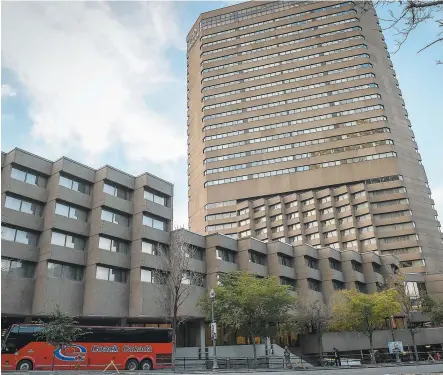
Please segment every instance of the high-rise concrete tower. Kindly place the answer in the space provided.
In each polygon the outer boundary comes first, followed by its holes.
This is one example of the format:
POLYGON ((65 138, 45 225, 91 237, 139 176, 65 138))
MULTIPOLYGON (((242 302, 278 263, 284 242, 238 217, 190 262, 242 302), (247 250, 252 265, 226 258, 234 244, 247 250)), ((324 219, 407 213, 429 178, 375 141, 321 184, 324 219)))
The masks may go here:
POLYGON ((217 232, 237 237, 252 236, 264 241, 278 240, 292 244, 307 243, 316 247, 325 246, 362 251, 376 250, 397 255, 405 272, 443 272, 443 246, 440 226, 407 112, 385 42, 374 9, 362 13, 358 2, 285 2, 268 2, 247 2, 205 13, 200 16, 187 37, 188 97, 188 139, 189 225, 191 230, 203 233, 217 232))

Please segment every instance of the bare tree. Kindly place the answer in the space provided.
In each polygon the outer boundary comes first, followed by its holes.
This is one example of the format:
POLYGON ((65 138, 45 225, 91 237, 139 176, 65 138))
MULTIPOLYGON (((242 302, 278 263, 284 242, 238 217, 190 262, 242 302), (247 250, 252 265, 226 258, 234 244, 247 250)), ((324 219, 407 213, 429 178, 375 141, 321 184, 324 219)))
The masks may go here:
POLYGON ((309 294, 303 293, 299 293, 296 299, 295 306, 295 328, 298 333, 308 333, 311 331, 315 331, 317 341, 320 364, 323 365, 323 341, 322 339, 324 331, 328 328, 332 321, 332 303, 324 303, 310 293, 309 294))
POLYGON ((175 364, 177 337, 178 328, 190 317, 183 314, 181 310, 186 299, 200 287, 204 286, 204 275, 200 273, 191 271, 190 268, 192 259, 197 258, 197 249, 187 244, 182 230, 178 229, 171 232, 169 247, 157 246, 157 254, 159 261, 158 268, 153 271, 153 282, 156 287, 158 293, 155 299, 156 304, 164 314, 165 320, 171 324, 172 332, 172 342, 173 346, 172 355, 172 366, 175 370, 175 364))
MULTIPOLYGON (((385 18, 378 17, 384 23, 383 30, 393 30, 396 38, 396 49, 392 52, 395 53, 401 48, 408 38, 410 34, 423 24, 429 21, 434 21, 440 29, 432 40, 427 42, 417 53, 421 52, 428 48, 437 44, 443 42, 443 0, 403 0, 395 1, 379 0, 369 1, 363 1, 363 8, 365 12, 373 7, 378 8, 397 3, 398 5, 396 10, 388 9, 389 17, 385 18)), ((441 65, 443 61, 440 60, 436 62, 441 65)))

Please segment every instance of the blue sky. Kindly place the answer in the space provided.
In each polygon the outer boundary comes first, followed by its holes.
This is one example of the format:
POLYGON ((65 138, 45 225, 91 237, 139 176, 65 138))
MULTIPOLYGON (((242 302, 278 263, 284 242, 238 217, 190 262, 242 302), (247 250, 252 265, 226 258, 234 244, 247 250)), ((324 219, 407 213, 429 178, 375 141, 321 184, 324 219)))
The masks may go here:
MULTIPOLYGON (((174 183, 175 187, 175 225, 187 225, 186 126, 186 35, 200 13, 231 4, 227 2, 113 2, 109 3, 81 2, 11 2, 2 4, 2 70, 1 146, 3 151, 19 147, 53 160, 63 155, 97 168, 109 164, 134 174, 148 171, 174 183)), ((418 54, 418 50, 436 35, 437 27, 430 22, 417 29, 398 53, 391 55, 437 208, 443 215, 443 146, 443 103, 441 93, 443 82, 443 65, 437 66, 434 61, 442 58, 440 45, 418 54)), ((395 37, 392 30, 384 32, 390 52, 395 49, 395 37)), ((382 18, 387 17, 388 7, 378 10, 382 18)))

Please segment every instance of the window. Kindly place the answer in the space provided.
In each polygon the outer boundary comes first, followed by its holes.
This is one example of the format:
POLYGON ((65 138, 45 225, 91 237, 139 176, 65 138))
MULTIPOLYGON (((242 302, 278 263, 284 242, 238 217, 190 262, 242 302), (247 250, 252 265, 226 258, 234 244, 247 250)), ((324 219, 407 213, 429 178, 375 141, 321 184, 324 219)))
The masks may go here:
POLYGON ((266 234, 267 232, 267 228, 264 228, 256 230, 256 235, 266 234))
POLYGON ((167 200, 166 196, 153 190, 145 190, 144 193, 144 199, 151 201, 164 206, 167 206, 167 200))
POLYGON ((25 213, 37 216, 41 216, 42 209, 42 205, 33 201, 12 196, 7 195, 5 199, 5 207, 8 208, 25 213))
POLYGON ((249 261, 260 265, 266 265, 266 261, 267 259, 266 255, 263 254, 258 252, 253 251, 249 251, 249 261))
POLYGON ((35 270, 35 264, 30 262, 20 260, 12 258, 2 257, 1 260, 1 271, 9 275, 18 277, 23 278, 33 278, 35 270))
POLYGON ((90 184, 83 182, 78 179, 70 177, 61 174, 59 180, 59 185, 78 192, 88 195, 90 194, 90 184))
POLYGON ((263 223, 261 222, 266 222, 266 216, 262 217, 257 219, 255 219, 255 223, 258 224, 263 223))
POLYGON ((236 217, 237 215, 235 211, 233 212, 228 212, 217 214, 207 215, 205 219, 206 221, 220 219, 232 217, 236 217))
POLYGON ((302 241, 302 236, 300 235, 295 236, 289 237, 289 243, 298 242, 302 241))
POLYGON ((279 226, 277 227, 271 228, 272 233, 276 233, 283 232, 284 230, 284 226, 279 226))
POLYGON ((141 282, 153 283, 154 281, 153 275, 153 271, 149 269, 141 269, 141 282))
POLYGON ((400 199, 396 200, 385 201, 373 203, 370 205, 374 208, 384 207, 388 206, 405 204, 409 204, 409 199, 405 198, 404 199, 400 199))
POLYGON ((382 268, 380 264, 373 262, 372 264, 373 270, 375 273, 382 274, 382 268))
POLYGON ((249 208, 246 208, 242 209, 238 211, 238 215, 244 215, 248 213, 249 213, 249 208))
POLYGON ((316 239, 319 239, 320 237, 319 233, 315 233, 307 235, 306 236, 306 240, 309 242, 316 239))
POLYGON ((369 220, 371 220, 371 216, 370 214, 366 214, 364 215, 356 216, 356 221, 359 222, 369 220))
POLYGON ((255 208, 254 209, 254 213, 260 212, 261 211, 265 211, 265 206, 260 206, 255 208))
POLYGON ((316 221, 310 221, 312 222, 308 222, 304 224, 304 227, 307 229, 311 228, 318 227, 318 222, 316 221))
POLYGON ((222 248, 217 248, 216 251, 216 258, 220 260, 226 261, 232 263, 236 263, 236 252, 228 249, 222 248))
POLYGON ((348 229, 341 231, 341 235, 343 236, 347 236, 350 235, 355 234, 355 229, 353 228, 349 228, 351 229, 348 229))
POLYGON ((340 249, 340 244, 337 242, 333 243, 331 243, 327 245, 329 247, 335 249, 340 249))
POLYGON ((419 247, 408 247, 410 248, 392 249, 394 250, 383 251, 383 253, 385 253, 395 255, 408 254, 417 253, 421 253, 421 248, 419 247))
POLYGON ((343 282, 336 280, 332 280, 333 289, 336 290, 343 290, 345 289, 345 285, 344 282, 343 282))
POLYGON ((144 225, 157 229, 164 231, 166 231, 166 223, 164 220, 150 216, 145 214, 144 216, 143 214, 143 225, 144 225))
POLYGON ((365 293, 365 294, 367 293, 367 289, 365 284, 357 281, 356 280, 355 284, 357 291, 359 291, 361 293, 365 293))
POLYGON ((12 227, 2 225, 1 229, 2 233, 2 240, 6 240, 8 241, 20 243, 33 246, 37 245, 38 234, 34 232, 27 231, 12 227))
POLYGON ((352 262, 351 260, 352 267, 354 271, 361 273, 363 272, 362 265, 361 263, 354 260, 352 262))
POLYGON ((280 220, 282 220, 283 217, 282 214, 278 214, 280 215, 271 216, 270 219, 270 221, 273 222, 280 220))
POLYGON ((106 267, 102 266, 97 266, 96 271, 96 277, 97 279, 126 283, 127 277, 127 272, 124 270, 113 268, 106 267))
POLYGON ((85 238, 75 235, 68 234, 55 231, 52 231, 51 244, 79 250, 84 250, 85 248, 85 242, 86 244, 85 238))
POLYGON ((205 285, 205 275, 200 273, 195 272, 187 271, 182 276, 181 284, 191 285, 195 285, 200 287, 204 287, 205 285))
POLYGON ((330 208, 320 210, 320 215, 324 215, 328 214, 333 213, 333 209, 332 207, 328 207, 330 208))
POLYGON ((206 229, 208 231, 212 231, 226 229, 236 228, 237 226, 237 222, 232 222, 230 223, 223 224, 211 225, 207 226, 206 229))
POLYGON ((341 213, 345 212, 350 211, 350 206, 348 205, 345 206, 337 207, 337 213, 341 213))
POLYGON ((339 225, 341 225, 345 223, 352 223, 353 219, 352 220, 352 216, 347 216, 349 217, 340 218, 338 222, 339 222, 339 225))
POLYGON ((47 264, 47 272, 49 277, 53 278, 62 279, 66 279, 76 281, 81 281, 83 278, 83 267, 78 266, 70 265, 63 263, 48 261, 47 264))
POLYGON ((210 203, 205 206, 205 210, 215 208, 228 206, 235 205, 236 205, 236 201, 235 200, 231 200, 231 201, 218 202, 214 203, 210 203))
POLYGON ((287 218, 288 220, 298 218, 299 216, 299 212, 294 212, 292 213, 287 215, 287 218))
POLYGON ((427 291, 425 283, 421 282, 405 282, 405 290, 407 295, 412 299, 417 299, 420 297, 422 297, 427 294, 427 291))
POLYGON ((28 183, 28 184, 35 185, 40 187, 45 188, 47 179, 44 177, 34 172, 32 172, 20 169, 13 167, 11 170, 11 178, 28 183))
POLYGON ((309 256, 304 256, 306 265, 310 268, 317 269, 318 269, 318 260, 309 256))
POLYGON ((314 291, 321 292, 321 285, 320 281, 313 279, 309 278, 307 279, 308 283, 308 287, 309 289, 314 291))
POLYGON ((294 230, 299 229, 301 228, 301 224, 299 223, 295 223, 297 224, 293 224, 288 226, 288 230, 294 230))
POLYGON ((419 239, 418 236, 419 235, 405 235, 401 236, 391 237, 384 238, 382 239, 385 244, 393 243, 398 242, 411 241, 415 241, 419 239))
POLYGON ((284 277, 280 277, 280 283, 281 285, 285 285, 289 286, 292 290, 296 290, 296 280, 295 280, 288 278, 284 277))
POLYGON ((282 254, 278 254, 278 258, 279 262, 282 266, 291 267, 293 266, 293 260, 292 258, 282 254))
POLYGON ((310 199, 309 199, 302 201, 302 205, 304 206, 314 204, 314 199, 312 198, 310 199))
POLYGON ((397 188, 385 189, 368 192, 370 196, 375 196, 388 195, 393 194, 406 193, 406 189, 403 187, 399 187, 397 188))
POLYGON ((286 203, 285 207, 287 208, 296 207, 297 205, 297 201, 293 201, 293 202, 286 203))
POLYGON ((330 268, 335 269, 333 270, 341 271, 341 264, 338 260, 331 258, 329 258, 329 262, 330 268))
POLYGON ((335 223, 334 219, 328 219, 330 220, 326 220, 321 222, 323 228, 324 227, 334 225, 335 225, 335 223))
POLYGON ((402 261, 398 262, 400 263, 400 267, 403 268, 414 267, 418 267, 425 266, 425 264, 424 260, 420 259, 421 260, 416 260, 402 261))
POLYGON ((348 249, 357 249, 358 247, 357 241, 356 240, 352 240, 354 241, 343 242, 343 248, 348 249))
POLYGON ((250 223, 250 219, 249 218, 244 220, 243 220, 238 223, 238 226, 244 226, 249 224, 250 223))
POLYGON ((205 259, 205 249, 203 248, 198 247, 190 245, 189 246, 187 256, 188 256, 193 259, 199 260, 200 261, 204 261, 205 259))
POLYGON ((306 217, 314 216, 316 215, 316 211, 314 210, 309 210, 311 211, 307 211, 303 213, 303 216, 306 217))
POLYGON ((348 198, 348 195, 346 194, 342 194, 340 195, 339 195, 335 197, 335 201, 340 201, 344 200, 348 198))
POLYGON ((247 231, 243 231, 239 233, 239 238, 243 238, 248 237, 251 235, 251 231, 249 230, 245 230, 247 231))
POLYGON ((157 255, 158 252, 157 247, 158 245, 152 242, 146 241, 147 240, 142 240, 142 252, 154 255, 157 255))
POLYGON ((280 209, 281 208, 281 204, 279 203, 269 206, 269 209, 272 210, 280 209))
POLYGON ((369 238, 371 239, 366 239, 361 241, 361 243, 363 246, 376 245, 376 239, 374 238, 369 238))
POLYGON ((333 237, 336 237, 337 236, 337 232, 336 230, 332 230, 334 231, 325 232, 323 235, 325 239, 333 237))
POLYGON ((100 235, 99 240, 99 248, 104 250, 108 250, 108 251, 126 254, 129 252, 129 243, 118 239, 107 237, 100 235))
POLYGON ((361 191, 361 192, 354 193, 352 196, 352 199, 355 199, 353 200, 366 197, 366 195, 365 191, 361 191))
POLYGON ((101 215, 101 219, 108 222, 124 226, 129 227, 129 217, 126 215, 121 214, 107 209, 102 208, 101 215))
POLYGON ((331 197, 329 196, 325 196, 327 197, 320 198, 319 201, 320 204, 326 203, 331 201, 331 197))
POLYGON ((77 220, 85 222, 87 221, 87 213, 85 210, 77 208, 78 207, 71 206, 58 202, 56 202, 55 212, 56 214, 77 220))
POLYGON ((373 233, 374 231, 374 230, 373 226, 369 226, 365 227, 359 228, 359 232, 360 234, 369 233, 373 233))
POLYGON ((129 199, 129 190, 119 185, 108 182, 105 182, 104 185, 103 192, 110 195, 115 196, 122 199, 127 200, 129 199))
POLYGON ((414 228, 415 227, 415 223, 413 222, 408 222, 406 223, 400 223, 388 225, 380 226, 377 227, 377 231, 382 232, 392 231, 406 229, 414 228))

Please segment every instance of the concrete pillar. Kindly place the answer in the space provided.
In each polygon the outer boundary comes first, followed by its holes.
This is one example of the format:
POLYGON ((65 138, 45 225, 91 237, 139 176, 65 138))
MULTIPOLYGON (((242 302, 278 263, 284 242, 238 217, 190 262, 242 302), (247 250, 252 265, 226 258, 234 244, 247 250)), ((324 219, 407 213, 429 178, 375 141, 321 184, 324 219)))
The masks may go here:
POLYGON ((129 325, 127 323, 127 318, 123 317, 125 318, 121 318, 119 322, 119 325, 121 326, 125 326, 129 325))
POLYGON ((31 324, 32 322, 32 316, 25 316, 24 319, 24 323, 27 324, 31 324))
POLYGON ((204 356, 206 344, 205 341, 205 323, 203 319, 198 323, 200 323, 199 336, 199 341, 202 354, 202 356, 204 356))

